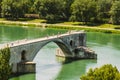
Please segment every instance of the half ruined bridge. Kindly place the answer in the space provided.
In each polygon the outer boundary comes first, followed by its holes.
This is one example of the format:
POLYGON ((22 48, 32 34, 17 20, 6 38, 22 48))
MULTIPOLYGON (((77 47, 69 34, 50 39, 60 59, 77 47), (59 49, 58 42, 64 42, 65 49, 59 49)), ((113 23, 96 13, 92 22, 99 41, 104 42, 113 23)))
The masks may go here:
MULTIPOLYGON (((17 64, 21 62, 24 62, 33 61, 33 60, 40 49, 47 44, 51 42, 52 42, 56 43, 59 47, 60 49, 57 50, 57 54, 56 55, 58 56, 71 58, 78 59, 78 58, 81 59, 86 59, 84 58, 91 59, 96 58, 96 53, 95 55, 94 51, 89 50, 86 46, 86 33, 83 31, 81 31, 75 32, 70 31, 64 34, 58 34, 58 35, 41 38, 36 39, 32 40, 26 40, 26 39, 24 40, 12 42, 7 44, 8 47, 10 47, 11 56, 10 60, 10 64, 12 64, 13 72, 18 72, 18 66, 17 64)), ((1 46, 1 48, 5 48, 3 47, 1 46)))

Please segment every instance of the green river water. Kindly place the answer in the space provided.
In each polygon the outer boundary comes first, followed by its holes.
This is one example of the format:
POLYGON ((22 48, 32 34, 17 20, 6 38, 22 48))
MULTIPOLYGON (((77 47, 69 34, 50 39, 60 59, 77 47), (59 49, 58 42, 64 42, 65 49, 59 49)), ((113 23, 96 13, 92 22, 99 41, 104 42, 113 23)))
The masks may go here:
MULTIPOLYGON (((10 79, 11 80, 80 80, 80 76, 84 74, 91 68, 99 67, 105 64, 111 64, 117 67, 120 72, 120 35, 120 34, 109 34, 93 32, 87 32, 87 46, 94 50, 97 54, 97 60, 86 60, 68 61, 63 63, 62 61, 63 59, 58 58, 55 56, 56 48, 58 48, 58 46, 54 43, 52 43, 52 42, 46 45, 39 51, 34 60, 37 64, 36 67, 36 74, 28 74, 15 77, 10 79)), ((43 37, 49 35, 57 34, 58 32, 63 33, 67 32, 67 30, 53 29, 46 29, 35 27, 37 28, 32 27, 28 27, 24 26, 23 27, 15 26, 9 26, 11 27, 0 25, 0 45, 4 43, 7 43, 13 41, 24 39, 33 39, 43 37)))

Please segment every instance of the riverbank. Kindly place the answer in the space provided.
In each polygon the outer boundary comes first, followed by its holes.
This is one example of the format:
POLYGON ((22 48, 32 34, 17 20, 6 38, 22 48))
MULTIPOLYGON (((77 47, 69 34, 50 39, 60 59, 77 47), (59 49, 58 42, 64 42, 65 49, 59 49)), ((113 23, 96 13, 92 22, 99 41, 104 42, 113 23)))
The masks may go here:
POLYGON ((115 29, 112 27, 113 28, 109 27, 111 25, 105 25, 108 26, 104 28, 103 26, 85 26, 77 25, 67 24, 61 23, 63 24, 59 23, 61 24, 52 24, 42 23, 46 21, 42 20, 44 21, 39 20, 33 21, 35 20, 31 21, 14 21, 0 20, 0 24, 5 25, 12 25, 27 26, 37 27, 50 28, 64 29, 73 30, 83 30, 87 31, 96 32, 111 33, 115 33, 120 34, 120 29, 115 29))
POLYGON ((79 26, 68 25, 64 25, 54 24, 55 25, 45 26, 48 28, 53 28, 62 29, 75 30, 84 30, 90 32, 98 32, 109 33, 113 33, 120 34, 120 30, 113 29, 107 28, 103 28, 93 27, 79 26))

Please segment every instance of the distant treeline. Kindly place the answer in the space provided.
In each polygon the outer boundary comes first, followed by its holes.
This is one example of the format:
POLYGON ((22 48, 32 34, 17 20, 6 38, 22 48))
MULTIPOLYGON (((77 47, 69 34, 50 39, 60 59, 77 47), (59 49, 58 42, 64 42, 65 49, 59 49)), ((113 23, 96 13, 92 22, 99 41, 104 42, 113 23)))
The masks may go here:
POLYGON ((105 23, 120 24, 120 0, 0 0, 0 17, 3 17, 9 19, 15 19, 27 17, 26 16, 25 17, 26 13, 28 18, 29 17, 36 18, 40 18, 45 19, 49 21, 78 21, 86 23, 90 22, 97 23, 105 23), (39 16, 37 15, 34 14, 39 14, 39 16), (30 16, 28 15, 31 14, 30 16))

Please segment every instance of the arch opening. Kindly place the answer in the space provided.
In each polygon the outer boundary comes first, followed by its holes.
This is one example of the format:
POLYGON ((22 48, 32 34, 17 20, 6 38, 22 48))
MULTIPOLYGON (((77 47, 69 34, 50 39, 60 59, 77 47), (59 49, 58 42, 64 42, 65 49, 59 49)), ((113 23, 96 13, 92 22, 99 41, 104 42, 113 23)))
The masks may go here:
POLYGON ((26 61, 27 60, 26 57, 26 51, 24 49, 21 53, 21 61, 26 61))
POLYGON ((36 75, 37 77, 35 78, 38 78, 38 80, 39 80, 39 78, 39 77, 43 77, 43 75, 49 74, 49 73, 51 70, 55 72, 51 75, 47 75, 47 77, 43 78, 47 80, 48 78, 51 79, 52 77, 56 77, 57 73, 58 75, 60 71, 62 66, 61 67, 60 61, 59 63, 56 56, 55 55, 57 47, 58 49, 59 47, 56 43, 52 42, 50 42, 41 47, 39 51, 36 55, 33 61, 36 63, 36 71, 38 71, 36 75), (42 74, 41 72, 42 70, 42 74))
MULTIPOLYGON (((64 54, 65 57, 72 56, 71 46, 70 48, 69 44, 67 44, 60 40, 52 40, 54 41, 49 41, 41 45, 38 51, 39 52, 43 47, 52 42, 56 44, 58 47, 59 48, 61 49, 63 53, 61 54, 64 54)), ((36 52, 32 58, 33 61, 34 57, 38 54, 36 52)))
POLYGON ((73 40, 70 40, 70 45, 72 48, 73 44, 73 40))

